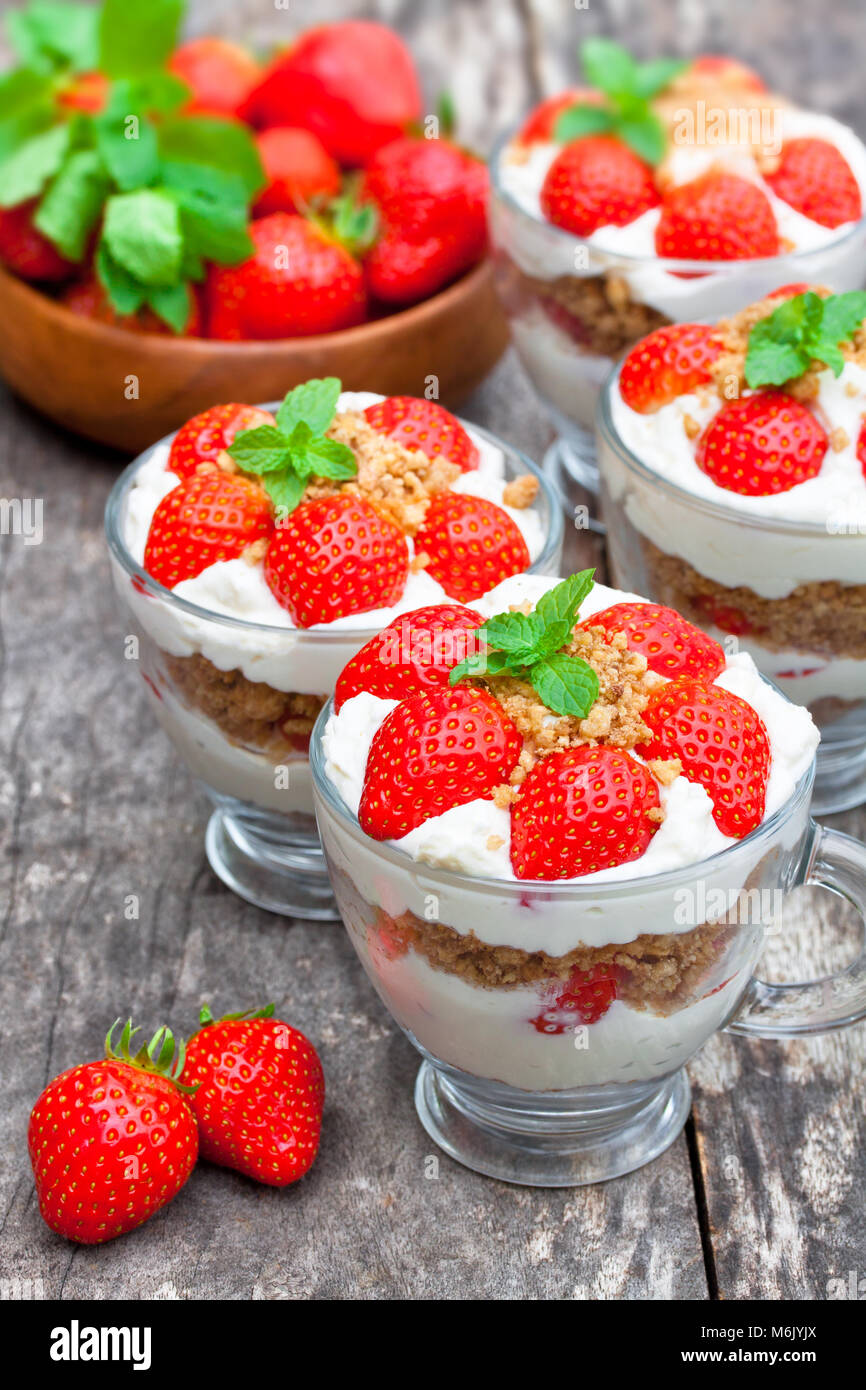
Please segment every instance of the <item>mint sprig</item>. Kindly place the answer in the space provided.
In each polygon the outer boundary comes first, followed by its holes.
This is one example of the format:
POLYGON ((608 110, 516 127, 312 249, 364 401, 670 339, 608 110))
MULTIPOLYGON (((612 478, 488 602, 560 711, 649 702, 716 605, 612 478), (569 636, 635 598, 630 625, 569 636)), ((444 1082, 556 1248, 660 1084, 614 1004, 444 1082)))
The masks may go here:
POLYGON ((688 66, 685 60, 663 58, 641 65, 620 45, 609 39, 598 37, 584 41, 579 51, 586 80, 607 98, 602 104, 577 103, 562 113, 555 124, 554 136, 557 141, 566 142, 589 135, 607 133, 617 136, 645 162, 654 166, 663 158, 666 143, 663 125, 650 106, 650 100, 668 85, 675 76, 688 66))
POLYGON ((852 291, 823 298, 810 290, 784 302, 768 316, 755 324, 750 332, 745 363, 745 379, 750 388, 769 385, 779 386, 807 371, 815 360, 830 367, 836 377, 842 373, 845 360, 839 345, 850 340, 866 317, 866 291, 852 291))
POLYGON ((279 519, 290 513, 298 505, 311 476, 345 481, 357 474, 357 463, 351 448, 325 435, 334 418, 343 383, 337 378, 323 378, 303 383, 288 393, 277 412, 275 426, 265 425, 239 432, 228 449, 229 454, 244 472, 257 475, 274 504, 279 519))
POLYGON ((582 603, 593 587, 594 569, 573 575, 542 596, 532 613, 508 612, 490 618, 475 634, 487 649, 469 656, 450 670, 449 681, 452 686, 465 678, 477 678, 506 671, 530 684, 547 707, 557 714, 585 718, 598 697, 599 687, 597 672, 587 663, 560 650, 569 640, 582 603))

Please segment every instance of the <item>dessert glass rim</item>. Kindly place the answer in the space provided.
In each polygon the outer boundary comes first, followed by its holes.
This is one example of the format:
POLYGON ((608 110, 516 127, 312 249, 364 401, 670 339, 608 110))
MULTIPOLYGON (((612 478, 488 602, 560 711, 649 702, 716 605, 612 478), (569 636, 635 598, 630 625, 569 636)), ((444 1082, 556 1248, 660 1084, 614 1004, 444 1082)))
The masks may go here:
MULTIPOLYGON (((204 607, 180 596, 154 579, 133 557, 127 548, 122 529, 122 507, 135 476, 154 454, 173 439, 177 431, 172 431, 138 454, 124 469, 114 483, 107 499, 104 516, 105 532, 110 552, 135 582, 139 589, 193 617, 243 630, 322 643, 343 643, 348 637, 363 644, 379 633, 384 625, 380 624, 367 628, 339 626, 339 621, 329 630, 302 628, 255 622, 204 607)), ((519 461, 521 467, 532 474, 539 483, 539 492, 544 495, 547 509, 547 532, 542 550, 524 573, 541 572, 557 552, 563 538, 564 520, 561 506, 548 479, 539 467, 520 449, 484 427, 458 416, 462 424, 466 424, 489 443, 519 461)), ((279 402, 268 402, 259 408, 275 410, 279 402)))
POLYGON ((655 255, 641 255, 605 248, 587 237, 569 231, 531 212, 517 200, 503 184, 502 177, 503 155, 522 127, 518 124, 498 137, 491 152, 489 164, 492 190, 496 197, 532 225, 547 228, 565 244, 584 246, 597 257, 609 257, 614 263, 625 263, 633 267, 654 266, 672 274, 689 272, 735 276, 745 268, 770 271, 779 266, 794 268, 802 262, 807 266, 813 257, 844 245, 866 228, 866 211, 841 235, 817 247, 780 252, 775 256, 716 261, 672 258, 655 255))
POLYGON ((662 475, 648 465, 625 443, 615 425, 610 403, 614 390, 618 385, 622 362, 612 369, 599 394, 596 410, 597 432, 606 443, 617 452, 621 460, 631 471, 669 495, 673 501, 686 503, 698 511, 721 520, 757 530, 775 531, 788 535, 800 535, 811 539, 832 536, 835 541, 850 540, 863 544, 863 536, 854 532, 831 531, 825 521, 812 522, 768 516, 747 506, 734 506, 699 496, 662 475))
MULTIPOLYGON (((314 787, 354 839, 399 868, 416 876, 442 880, 454 887, 499 896, 517 894, 523 897, 532 894, 555 898, 570 897, 586 904, 599 900, 633 896, 651 889, 655 891, 669 885, 672 889, 704 876, 723 864, 730 865, 740 856, 751 857, 758 842, 772 840, 779 828, 810 800, 816 767, 815 755, 787 799, 753 831, 735 843, 709 856, 679 868, 627 879, 582 883, 578 880, 510 880, 469 874, 416 861, 386 841, 374 840, 363 831, 357 815, 351 811, 326 773, 323 743, 324 730, 333 711, 333 699, 331 695, 320 712, 311 734, 309 755, 314 787)), ((761 679, 775 691, 779 688, 763 674, 761 679)))

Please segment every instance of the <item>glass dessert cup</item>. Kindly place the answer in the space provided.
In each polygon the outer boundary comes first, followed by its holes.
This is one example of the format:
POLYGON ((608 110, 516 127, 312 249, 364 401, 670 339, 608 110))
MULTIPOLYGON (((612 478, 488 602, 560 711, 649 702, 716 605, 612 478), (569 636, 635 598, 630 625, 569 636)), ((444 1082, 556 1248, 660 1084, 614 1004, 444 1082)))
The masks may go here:
POLYGON ((699 497, 661 477, 624 444, 614 424, 610 401, 618 379, 615 372, 600 396, 597 418, 602 513, 607 525, 609 557, 616 585, 674 608, 720 641, 728 651, 747 650, 763 674, 773 680, 793 702, 807 706, 821 732, 813 806, 816 815, 851 809, 866 800, 866 537, 821 523, 791 523, 699 497), (778 589, 778 597, 764 597, 747 582, 755 570, 778 589))
POLYGON ((717 320, 741 309, 786 283, 830 284, 837 293, 866 285, 866 216, 833 243, 810 251, 795 251, 768 258, 724 262, 694 261, 608 252, 526 210, 503 184, 503 164, 515 131, 500 139, 491 159, 491 225, 497 288, 508 317, 517 353, 559 435, 545 457, 545 470, 556 483, 567 511, 573 510, 572 485, 598 492, 598 467, 593 428, 597 397, 612 367, 642 336, 668 323, 717 320))
MULTIPOLYGON (((137 661, 155 715, 198 785, 214 805, 204 841, 208 859, 218 877, 245 900, 282 915, 328 920, 338 917, 316 829, 308 753, 310 729, 344 666, 382 627, 381 619, 372 626, 300 629, 257 623, 219 613, 185 600, 150 577, 131 555, 125 540, 127 507, 133 478, 168 441, 163 439, 131 463, 118 479, 108 499, 105 522, 113 581, 125 628, 127 655, 137 661)), ((530 571, 556 575, 560 567, 563 532, 562 514, 549 483, 526 457, 474 423, 471 430, 503 451, 507 479, 530 472, 540 479, 535 503, 547 538, 530 571)))
POLYGON ((329 712, 325 708, 312 735, 311 758, 319 830, 340 911, 360 960, 387 1009, 424 1058, 415 1090, 417 1112, 427 1132, 449 1155, 476 1171, 507 1181, 540 1186, 584 1185, 622 1175, 652 1160, 675 1141, 691 1104, 685 1064, 718 1028, 764 1038, 785 1038, 844 1026, 866 1015, 866 955, 831 980, 776 986, 753 977, 767 930, 775 930, 781 900, 798 884, 822 884, 866 910, 866 845, 808 819, 814 764, 785 804, 747 839, 695 865, 650 877, 588 884, 503 881, 471 877, 414 861, 398 849, 367 837, 326 775, 322 736, 329 712), (550 992, 574 966, 584 970, 593 957, 616 965, 618 996, 598 1021, 547 1031, 539 1018, 550 992))

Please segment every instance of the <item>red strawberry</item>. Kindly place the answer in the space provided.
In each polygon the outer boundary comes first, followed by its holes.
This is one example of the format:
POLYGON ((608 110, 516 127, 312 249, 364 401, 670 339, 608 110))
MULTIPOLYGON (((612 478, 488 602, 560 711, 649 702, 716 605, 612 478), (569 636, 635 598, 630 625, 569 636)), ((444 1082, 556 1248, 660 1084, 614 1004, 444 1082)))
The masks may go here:
POLYGON ((402 134, 407 125, 422 118, 422 98, 412 57, 398 35, 384 25, 358 19, 318 26, 301 35, 292 47, 275 59, 245 106, 244 117, 259 127, 282 125, 302 126, 314 132, 339 164, 365 165, 380 147, 402 134))
POLYGON ((866 478, 866 420, 865 418, 858 435, 857 450, 857 458, 860 464, 865 478, 866 478))
POLYGON ((191 1102, 199 1128, 201 1157, 268 1185, 283 1187, 300 1179, 311 1167, 318 1152, 324 1096, 324 1077, 318 1053, 303 1034, 272 1016, 273 1005, 252 1016, 234 1015, 215 1021, 206 1006, 199 1017, 203 1027, 188 1041, 183 1078, 188 1085, 198 1085, 191 1102))
POLYGON ((688 71, 690 76, 695 76, 727 86, 738 88, 744 87, 757 92, 762 92, 766 90, 764 82, 754 70, 736 59, 723 55, 699 55, 693 60, 688 71))
POLYGON ((815 138, 797 138, 783 145, 778 169, 766 175, 766 181, 777 196, 808 218, 828 228, 835 228, 845 223, 858 220, 862 214, 862 200, 859 186, 850 167, 838 149, 828 141, 815 138))
POLYGON ((640 413, 651 413, 670 403, 680 395, 690 392, 711 379, 709 368, 721 352, 722 346, 709 327, 699 324, 682 323, 660 328, 646 336, 629 352, 622 365, 620 376, 620 392, 625 403, 640 413))
POLYGON ((0 263, 24 279, 39 282, 62 282, 76 272, 76 266, 62 257, 53 245, 33 225, 32 216, 38 201, 34 199, 11 208, 0 208, 0 263))
POLYGON ((269 539, 274 529, 270 502, 264 491, 252 480, 215 470, 194 475, 178 484, 159 503, 152 519, 144 559, 144 569, 165 588, 173 588, 182 581, 193 578, 214 563, 240 557, 248 546, 261 539, 269 539))
POLYGON ((819 474, 828 446, 827 435, 815 416, 803 405, 781 391, 762 391, 727 402, 707 425, 698 441, 696 459, 698 465, 718 486, 742 495, 761 496, 784 492, 819 474))
POLYGON ((239 432, 265 425, 275 426, 275 419, 271 413, 258 407, 235 403, 211 407, 188 420, 177 432, 172 442, 166 468, 182 479, 190 478, 202 464, 215 464, 223 451, 227 450, 239 432))
POLYGON ((517 878, 547 880, 578 877, 616 866, 643 856, 658 825, 648 814, 659 807, 658 787, 648 770, 622 750, 606 746, 579 746, 554 752, 536 763, 528 774, 511 809, 511 863, 517 878))
POLYGON ((655 236, 656 251, 659 256, 706 261, 723 261, 775 256, 779 250, 778 232, 771 204, 763 191, 756 185, 736 175, 711 171, 690 182, 670 190, 665 196, 655 236))
POLYGON ((170 326, 161 319, 148 307, 143 308, 133 315, 125 316, 118 315, 114 310, 103 287, 95 275, 68 287, 60 297, 60 301, 74 314, 135 333, 150 333, 168 336, 197 337, 202 335, 201 311, 198 298, 193 288, 189 288, 189 319, 181 335, 176 335, 170 326))
POLYGON ((301 211, 317 196, 334 196, 339 192, 341 178, 338 166, 315 135, 305 129, 293 127, 275 127, 260 133, 256 142, 268 182, 256 199, 253 210, 256 217, 262 217, 271 213, 301 211))
POLYGON ((707 621, 724 632, 743 637, 753 631, 753 625, 739 609, 732 605, 726 604, 708 595, 695 595, 690 602, 705 616, 707 621))
POLYGON ((764 297, 768 300, 774 300, 789 299, 809 291, 812 287, 807 283, 803 282, 797 283, 789 283, 772 291, 764 297))
POLYGON ((550 97, 541 102, 529 115, 515 138, 520 144, 530 144, 538 142, 549 142, 553 140, 557 122, 561 114, 576 104, 598 104, 601 100, 600 94, 590 89, 572 89, 550 97))
POLYGON ((54 1079, 40 1095, 29 1118, 28 1145, 41 1215, 54 1232, 84 1244, 100 1244, 139 1226, 172 1200, 188 1179, 199 1153, 194 1115, 176 1080, 183 1066, 182 1044, 175 1059, 173 1035, 161 1028, 149 1046, 133 1056, 128 1049, 136 1030, 126 1023, 117 1052, 112 1045, 113 1026, 106 1040, 106 1059, 70 1068, 54 1079))
POLYGON ((279 603, 286 608, 299 628, 329 622, 348 615, 391 606, 402 596, 408 575, 408 550, 404 535, 394 523, 379 513, 366 499, 347 492, 300 503, 275 530, 265 558, 265 580, 279 603))
POLYGON ((579 624, 580 628, 602 627, 609 637, 620 631, 625 634, 628 647, 646 657, 649 669, 668 678, 684 676, 711 681, 726 667, 726 656, 721 646, 671 608, 647 603, 622 602, 591 616, 579 624))
POLYGON ((530 555, 520 530, 502 508, 480 497, 450 492, 433 495, 422 525, 415 536, 415 555, 426 554, 429 558, 427 573, 441 584, 448 595, 464 603, 487 592, 506 578, 526 570, 530 563, 530 555))
POLYGON ((363 415, 378 432, 394 438, 408 449, 419 450, 429 458, 443 457, 466 473, 478 468, 480 458, 479 451, 457 418, 436 402, 408 396, 389 397, 366 408, 363 415))
POLYGON ((169 70, 190 88, 192 96, 185 109, 189 113, 228 117, 236 117, 261 76, 260 66, 246 49, 237 44, 218 37, 203 37, 183 43, 174 52, 169 63, 169 70))
POLYGON ((392 142, 378 153, 367 168, 361 192, 362 199, 377 205, 383 230, 379 240, 364 261, 369 291, 386 303, 411 304, 434 293, 478 262, 487 248, 487 166, 446 139, 406 138, 392 142))
POLYGON ((107 103, 110 81, 106 75, 99 71, 75 75, 57 94, 58 105, 68 110, 79 111, 88 114, 98 114, 103 111, 107 103))
POLYGON ((581 1025, 591 1025, 605 1015, 616 998, 618 981, 615 967, 601 964, 584 971, 574 970, 565 985, 555 990, 552 997, 542 1012, 530 1021, 537 1031, 550 1035, 560 1035, 581 1025))
POLYGON ((463 685, 409 697, 391 711, 375 734, 368 756, 358 821, 366 833, 376 840, 400 838, 432 817, 475 799, 490 799, 495 787, 506 781, 518 760, 522 737, 500 704, 484 691, 463 685))
POLYGON ((680 759, 686 777, 704 786, 713 801, 713 818, 723 834, 740 839, 758 826, 763 818, 771 754, 766 728, 758 713, 744 700, 721 687, 689 679, 677 679, 653 692, 642 718, 653 736, 637 750, 646 758, 680 759))
POLYGON ((337 680, 334 701, 335 709, 339 710, 344 701, 363 691, 388 699, 400 699, 447 686, 451 669, 477 648, 469 635, 484 623, 482 616, 474 610, 452 604, 439 604, 415 610, 400 616, 373 638, 349 661, 337 680))
POLYGON ((566 145, 551 164, 542 186, 540 198, 542 210, 549 221, 577 235, 587 236, 602 226, 624 226, 658 204, 659 197, 651 171, 628 147, 612 136, 585 136, 566 145))
POLYGON ((361 268, 345 248, 300 216, 276 213, 252 223, 249 229, 256 251, 248 261, 232 267, 212 267, 207 287, 211 337, 237 336, 254 339, 275 339, 326 333, 357 325, 365 318, 366 302, 361 268), (226 314, 233 325, 230 333, 220 327, 226 314))

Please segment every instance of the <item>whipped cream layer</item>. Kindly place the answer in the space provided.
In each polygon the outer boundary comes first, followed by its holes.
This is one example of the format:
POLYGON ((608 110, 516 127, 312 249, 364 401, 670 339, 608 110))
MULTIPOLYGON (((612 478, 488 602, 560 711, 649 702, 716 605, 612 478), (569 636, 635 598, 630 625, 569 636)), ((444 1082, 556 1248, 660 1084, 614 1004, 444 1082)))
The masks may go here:
MULTIPOLYGON (((541 141, 527 148, 514 141, 500 152, 496 177, 503 192, 526 216, 515 215, 503 202, 494 207, 494 237, 526 274, 548 281, 564 276, 588 276, 613 271, 627 282, 632 298, 653 308, 675 322, 697 319, 716 319, 764 296, 784 278, 831 284, 837 292, 863 285, 865 232, 857 233, 863 223, 849 223, 830 229, 804 216, 776 196, 762 177, 750 147, 737 145, 674 146, 665 163, 665 175, 674 186, 688 182, 717 165, 760 186, 771 204, 780 236, 791 247, 774 260, 727 262, 724 270, 686 279, 666 271, 654 248, 660 208, 651 209, 624 227, 602 226, 584 241, 547 222, 541 209, 540 194, 547 172, 563 145, 541 141), (574 255, 577 246, 587 247, 583 258, 574 255)), ((777 109, 782 143, 795 138, 816 137, 834 145, 848 162, 866 204, 866 148, 853 130, 831 117, 781 104, 777 109)))
MULTIPOLYGON (((670 887, 653 890, 651 880, 627 903, 598 901, 580 911, 564 896, 520 880, 521 893, 512 890, 517 882, 510 862, 510 813, 489 800, 478 799, 431 818, 392 845, 407 857, 399 868, 378 854, 375 842, 361 835, 362 843, 342 832, 336 819, 320 810, 320 831, 336 860, 354 881, 362 895, 395 916, 408 907, 423 918, 430 893, 438 903, 437 920, 491 944, 543 950, 558 957, 582 943, 591 946, 628 942, 643 933, 689 931, 697 922, 675 923, 670 887), (473 895, 424 878, 423 865, 513 885, 510 893, 494 898, 483 911, 473 895)), ((765 851, 723 835, 713 820, 711 799, 703 787, 682 775, 658 790, 666 817, 642 858, 569 881, 582 887, 614 883, 624 885, 710 860, 721 851, 738 847, 736 862, 717 861, 700 873, 707 883, 727 891, 739 891, 765 851)), ((762 679, 748 653, 730 655, 717 683, 750 703, 766 724, 772 755, 765 820, 786 803, 813 760, 819 737, 808 711, 790 703, 762 679)), ((350 811, 357 815, 369 749, 375 733, 396 703, 364 692, 346 701, 329 719, 323 738, 325 773, 350 811)), ((533 603, 559 580, 524 574, 506 581, 476 606, 488 617, 528 598, 533 603)), ((580 610, 581 619, 623 600, 646 600, 596 584, 580 610)), ((801 829, 792 832, 791 846, 798 840, 801 829)))
POLYGON ((611 383, 608 397, 614 442, 601 429, 599 445, 602 474, 612 499, 624 507, 628 520, 663 552, 683 558, 700 573, 727 587, 745 586, 766 599, 783 599, 801 584, 830 580, 848 584, 866 584, 866 478, 857 455, 857 442, 866 406, 866 369, 848 361, 838 379, 828 367, 819 374, 819 394, 811 407, 827 433, 840 443, 842 430, 846 441, 841 449, 830 444, 818 475, 782 493, 766 496, 745 496, 718 486, 696 463, 696 441, 686 434, 686 416, 703 428, 723 406, 715 392, 687 393, 649 415, 636 412, 623 401, 617 381, 611 383), (696 499, 722 506, 729 515, 718 515, 653 486, 632 471, 613 446, 617 439, 647 468, 696 499))

